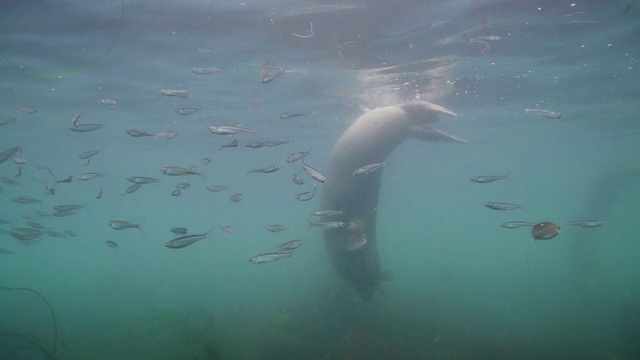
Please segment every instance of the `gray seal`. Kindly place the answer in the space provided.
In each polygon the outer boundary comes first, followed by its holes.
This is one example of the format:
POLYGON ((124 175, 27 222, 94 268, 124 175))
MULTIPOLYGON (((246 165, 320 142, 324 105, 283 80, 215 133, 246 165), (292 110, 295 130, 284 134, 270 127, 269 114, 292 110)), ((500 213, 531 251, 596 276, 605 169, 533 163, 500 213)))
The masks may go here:
POLYGON ((359 117, 342 135, 333 147, 325 172, 328 181, 323 185, 322 198, 323 209, 334 209, 344 211, 338 220, 345 223, 346 227, 324 230, 324 238, 329 259, 335 269, 357 292, 366 301, 371 300, 375 291, 379 286, 381 278, 380 261, 376 243, 376 218, 378 198, 383 171, 381 170, 363 176, 354 176, 353 171, 363 166, 375 163, 382 163, 393 150, 407 139, 414 138, 426 141, 447 141, 461 143, 466 143, 465 139, 434 129, 427 125, 438 120, 439 115, 458 116, 442 106, 422 101, 418 101, 383 107, 368 112, 359 117))

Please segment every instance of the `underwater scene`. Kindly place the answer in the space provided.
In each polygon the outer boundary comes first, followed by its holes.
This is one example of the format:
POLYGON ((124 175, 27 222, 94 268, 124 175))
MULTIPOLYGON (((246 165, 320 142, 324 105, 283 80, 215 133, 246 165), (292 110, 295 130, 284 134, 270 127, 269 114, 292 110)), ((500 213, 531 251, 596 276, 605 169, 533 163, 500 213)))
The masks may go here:
POLYGON ((640 356, 640 134, 640 4, 635 0, 598 1, 516 0, 207 0, 3 0, 0 11, 0 359, 52 360, 421 359, 448 360, 638 360, 640 356))

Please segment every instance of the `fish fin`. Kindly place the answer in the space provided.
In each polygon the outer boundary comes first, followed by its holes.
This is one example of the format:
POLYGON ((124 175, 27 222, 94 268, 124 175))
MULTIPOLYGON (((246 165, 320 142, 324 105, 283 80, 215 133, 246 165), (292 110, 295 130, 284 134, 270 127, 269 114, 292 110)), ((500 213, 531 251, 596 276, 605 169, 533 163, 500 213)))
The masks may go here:
POLYGON ((433 128, 425 125, 413 125, 411 131, 411 136, 418 139, 425 141, 447 141, 460 143, 465 144, 468 142, 465 139, 433 128))

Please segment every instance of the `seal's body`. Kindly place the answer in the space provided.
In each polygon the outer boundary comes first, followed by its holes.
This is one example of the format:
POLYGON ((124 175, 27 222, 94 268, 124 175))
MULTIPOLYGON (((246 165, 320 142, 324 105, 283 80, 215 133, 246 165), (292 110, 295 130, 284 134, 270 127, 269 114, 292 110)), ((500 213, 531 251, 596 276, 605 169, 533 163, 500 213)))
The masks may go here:
POLYGON ((440 113, 456 117, 454 113, 440 106, 426 102, 413 102, 397 105, 384 107, 363 114, 347 129, 333 147, 325 173, 328 179, 322 191, 322 209, 342 210, 342 215, 337 219, 345 223, 346 227, 324 230, 324 236, 329 258, 338 273, 352 285, 363 299, 370 300, 380 281, 380 263, 376 242, 376 218, 378 194, 383 173, 382 169, 365 175, 353 176, 354 170, 373 163, 382 163, 395 147, 409 138, 415 138, 432 141, 442 140, 465 143, 465 140, 434 129, 425 124, 436 122, 440 113))

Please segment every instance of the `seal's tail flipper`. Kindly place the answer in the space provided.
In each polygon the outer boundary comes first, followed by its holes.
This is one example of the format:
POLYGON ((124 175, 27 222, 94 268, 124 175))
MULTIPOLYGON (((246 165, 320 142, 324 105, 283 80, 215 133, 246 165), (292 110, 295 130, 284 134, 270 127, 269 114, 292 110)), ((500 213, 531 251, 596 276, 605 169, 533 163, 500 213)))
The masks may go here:
POLYGON ((447 141, 460 143, 464 144, 468 143, 466 139, 441 131, 425 125, 415 125, 412 130, 412 137, 426 141, 447 141))

